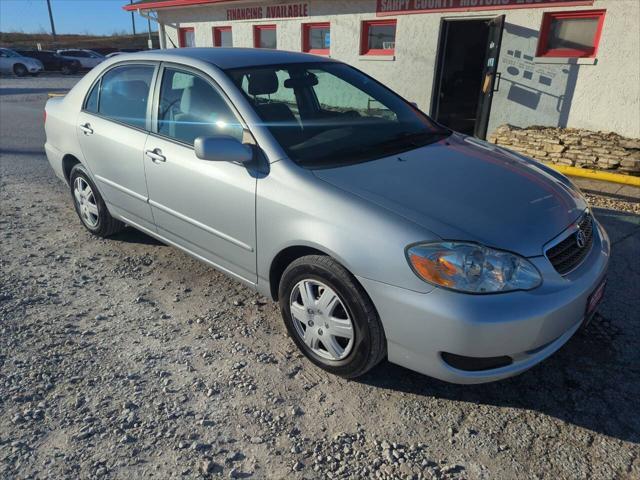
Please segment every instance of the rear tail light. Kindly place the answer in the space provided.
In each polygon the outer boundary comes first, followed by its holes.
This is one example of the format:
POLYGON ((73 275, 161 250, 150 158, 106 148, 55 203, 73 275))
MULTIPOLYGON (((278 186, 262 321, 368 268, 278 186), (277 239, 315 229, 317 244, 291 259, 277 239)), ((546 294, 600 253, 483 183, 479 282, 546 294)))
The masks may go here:
POLYGON ((46 123, 47 114, 46 110, 43 110, 43 123, 46 123))

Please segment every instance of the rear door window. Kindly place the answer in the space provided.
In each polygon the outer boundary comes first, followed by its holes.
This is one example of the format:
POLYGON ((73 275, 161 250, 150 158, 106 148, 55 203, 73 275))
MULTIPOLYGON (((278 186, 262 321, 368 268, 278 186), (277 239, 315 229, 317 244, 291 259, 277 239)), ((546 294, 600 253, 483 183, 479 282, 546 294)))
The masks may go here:
POLYGON ((93 87, 90 92, 86 99, 85 104, 84 110, 91 113, 98 113, 98 100, 99 96, 100 82, 97 82, 93 87))
POLYGON ((110 70, 102 76, 98 108, 98 113, 103 116, 134 127, 144 129, 146 125, 146 116, 149 93, 155 67, 150 65, 124 65, 110 70))

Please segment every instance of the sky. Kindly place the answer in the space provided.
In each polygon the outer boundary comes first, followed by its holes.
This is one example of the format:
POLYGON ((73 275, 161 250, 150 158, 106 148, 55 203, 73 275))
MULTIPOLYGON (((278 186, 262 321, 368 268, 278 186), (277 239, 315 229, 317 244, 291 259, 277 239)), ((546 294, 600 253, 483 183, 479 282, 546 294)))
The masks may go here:
MULTIPOLYGON (((50 0, 56 29, 58 34, 67 33, 107 35, 124 31, 131 33, 132 29, 130 12, 126 12, 121 8, 130 0, 50 0)), ((26 33, 43 32, 51 33, 46 0, 0 0, 0 31, 22 31, 26 33)), ((136 32, 147 32, 147 20, 135 14, 136 32)), ((156 25, 152 21, 152 29, 156 30, 156 25)))

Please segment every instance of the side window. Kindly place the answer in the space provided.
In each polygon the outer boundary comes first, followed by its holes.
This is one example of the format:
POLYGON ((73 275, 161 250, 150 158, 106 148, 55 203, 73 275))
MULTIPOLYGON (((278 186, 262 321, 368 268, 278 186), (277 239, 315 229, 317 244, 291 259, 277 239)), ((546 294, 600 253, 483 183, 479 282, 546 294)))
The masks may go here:
POLYGON ((97 82, 93 87, 90 92, 86 99, 85 104, 84 110, 91 113, 98 113, 98 102, 99 94, 100 82, 97 82))
POLYGON ((138 128, 145 128, 147 105, 149 90, 155 67, 146 65, 125 65, 108 71, 102 78, 98 111, 101 115, 138 128))
POLYGON ((243 127, 222 97, 212 85, 200 77, 191 73, 170 68, 165 68, 162 81, 158 109, 158 133, 191 145, 198 136, 230 135, 242 141, 243 135, 243 127))
POLYGON ((392 121, 398 121, 396 114, 384 105, 368 95, 362 90, 340 78, 326 71, 319 70, 311 71, 317 78, 317 83, 313 88, 321 110, 323 114, 343 114, 347 113, 364 118, 380 118, 392 121))

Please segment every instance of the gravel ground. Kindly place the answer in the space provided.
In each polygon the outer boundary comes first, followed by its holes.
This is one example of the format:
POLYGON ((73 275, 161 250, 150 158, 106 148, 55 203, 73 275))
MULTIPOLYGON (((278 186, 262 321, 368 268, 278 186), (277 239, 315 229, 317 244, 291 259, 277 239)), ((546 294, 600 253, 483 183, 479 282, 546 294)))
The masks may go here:
POLYGON ((628 201, 601 195, 596 195, 589 193, 585 193, 585 195, 592 207, 611 210, 631 213, 636 215, 640 215, 640 199, 637 201, 628 201))
POLYGON ((49 90, 69 87, 76 79, 51 77, 0 80, 0 478, 197 478, 221 476, 227 478, 449 478, 640 479, 639 356, 640 264, 640 219, 637 205, 596 196, 589 197, 609 232, 614 245, 607 296, 596 319, 550 359, 521 376, 498 383, 470 387, 449 385, 384 362, 361 380, 348 381, 328 375, 303 359, 287 336, 275 304, 201 263, 130 228, 108 241, 92 237, 80 226, 65 186, 55 178, 43 154, 42 108, 49 90))

